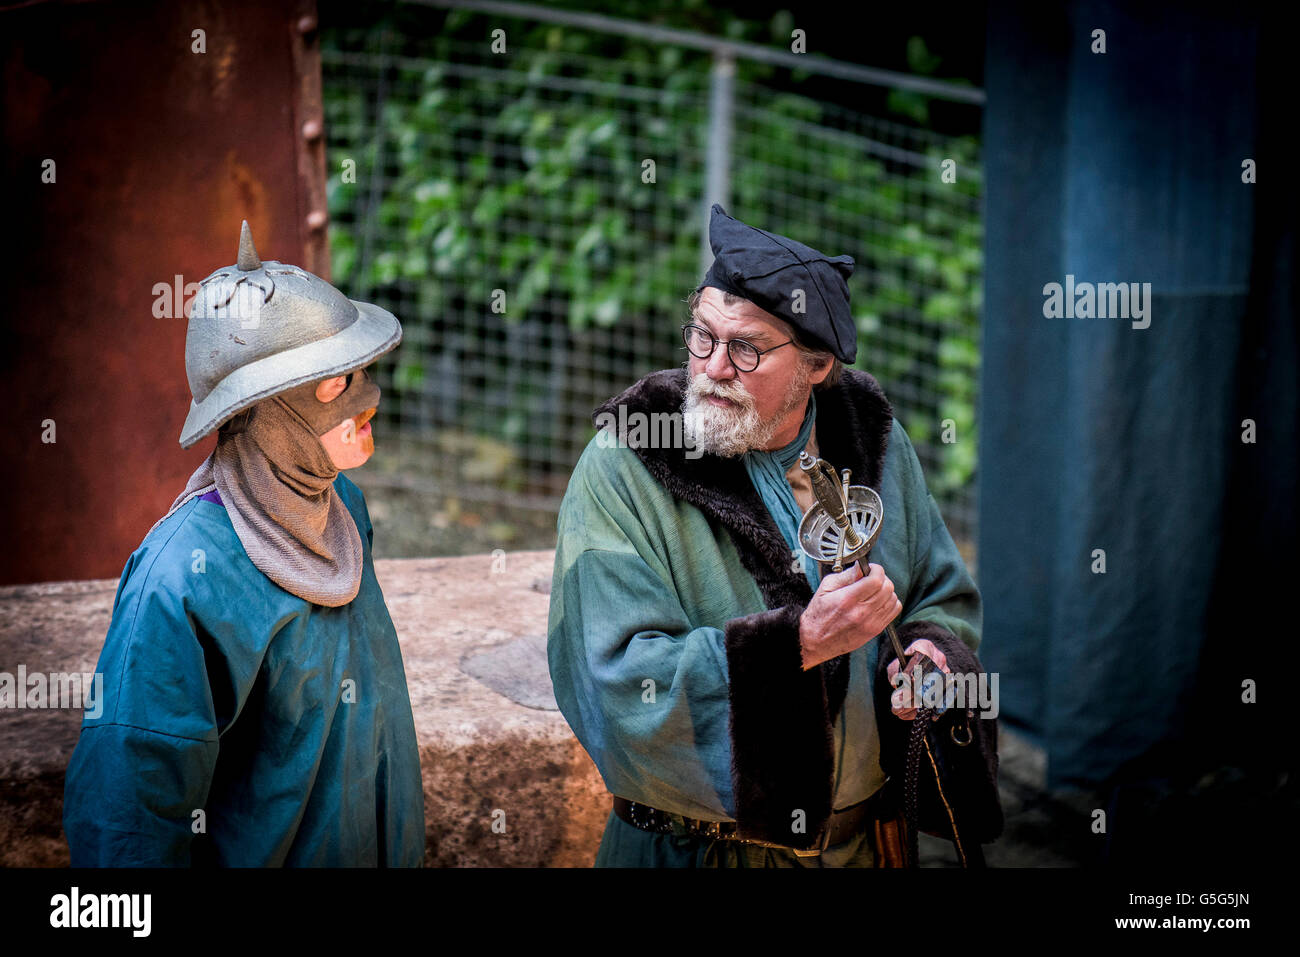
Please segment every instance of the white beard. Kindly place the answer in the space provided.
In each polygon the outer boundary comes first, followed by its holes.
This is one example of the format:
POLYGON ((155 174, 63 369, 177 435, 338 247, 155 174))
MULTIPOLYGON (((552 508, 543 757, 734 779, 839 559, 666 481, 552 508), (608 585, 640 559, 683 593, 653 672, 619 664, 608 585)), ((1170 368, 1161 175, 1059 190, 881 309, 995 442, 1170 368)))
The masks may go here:
POLYGON ((723 457, 735 457, 755 449, 762 449, 770 444, 778 428, 793 409, 807 400, 810 370, 800 361, 783 406, 767 421, 763 421, 756 410, 754 400, 738 379, 717 383, 701 372, 688 382, 683 399, 683 434, 688 447, 723 457), (735 404, 720 408, 705 400, 711 395, 731 400, 735 404))

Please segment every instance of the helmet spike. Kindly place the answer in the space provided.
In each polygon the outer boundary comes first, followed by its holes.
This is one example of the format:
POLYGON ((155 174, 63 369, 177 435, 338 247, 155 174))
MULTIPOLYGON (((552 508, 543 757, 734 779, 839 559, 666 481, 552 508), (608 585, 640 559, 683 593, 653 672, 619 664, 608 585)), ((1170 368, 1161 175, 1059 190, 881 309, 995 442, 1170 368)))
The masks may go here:
POLYGON ((249 225, 246 219, 242 223, 237 262, 238 269, 242 271, 252 271, 260 268, 262 264, 253 242, 249 225))

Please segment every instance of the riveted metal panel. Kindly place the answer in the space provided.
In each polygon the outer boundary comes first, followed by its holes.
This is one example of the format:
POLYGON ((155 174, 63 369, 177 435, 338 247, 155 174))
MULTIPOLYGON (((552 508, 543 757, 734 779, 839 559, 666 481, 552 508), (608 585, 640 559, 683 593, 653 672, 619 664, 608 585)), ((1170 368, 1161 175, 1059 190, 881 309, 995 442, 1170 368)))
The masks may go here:
POLYGON ((8 546, 0 551, 0 584, 114 576, 213 445, 212 439, 184 452, 177 441, 189 404, 184 359, 186 285, 235 260, 241 219, 249 220, 265 257, 325 270, 325 225, 310 213, 324 209, 322 137, 303 139, 304 124, 321 118, 315 3, 302 0, 182 2, 37 4, 0 12, 4 82, 5 225, 12 232, 5 264, 0 368, 9 393, 0 516, 8 546))

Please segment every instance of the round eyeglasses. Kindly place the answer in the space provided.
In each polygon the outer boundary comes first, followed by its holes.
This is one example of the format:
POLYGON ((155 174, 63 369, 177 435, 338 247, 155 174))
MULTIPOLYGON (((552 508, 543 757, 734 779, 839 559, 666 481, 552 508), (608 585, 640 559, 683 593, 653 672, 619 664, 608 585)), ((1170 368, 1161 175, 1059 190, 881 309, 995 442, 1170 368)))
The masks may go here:
POLYGON ((710 358, 718 344, 726 343, 729 357, 736 369, 742 372, 751 372, 756 369, 762 356, 772 351, 793 343, 792 339, 761 351, 747 340, 742 339, 720 340, 702 327, 689 322, 682 327, 683 340, 689 352, 696 357, 702 359, 710 358))

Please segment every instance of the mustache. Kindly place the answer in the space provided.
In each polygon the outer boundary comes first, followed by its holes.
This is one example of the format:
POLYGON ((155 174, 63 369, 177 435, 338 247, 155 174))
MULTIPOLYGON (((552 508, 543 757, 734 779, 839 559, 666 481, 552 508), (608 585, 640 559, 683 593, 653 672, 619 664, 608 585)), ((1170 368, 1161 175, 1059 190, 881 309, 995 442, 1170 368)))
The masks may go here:
POLYGON ((373 407, 353 417, 353 421, 357 430, 360 430, 372 418, 377 414, 377 407, 373 407))
POLYGON ((693 377, 688 386, 688 395, 695 398, 702 398, 714 396, 732 401, 747 409, 752 407, 754 400, 738 379, 722 382, 711 380, 706 373, 701 373, 693 377))

